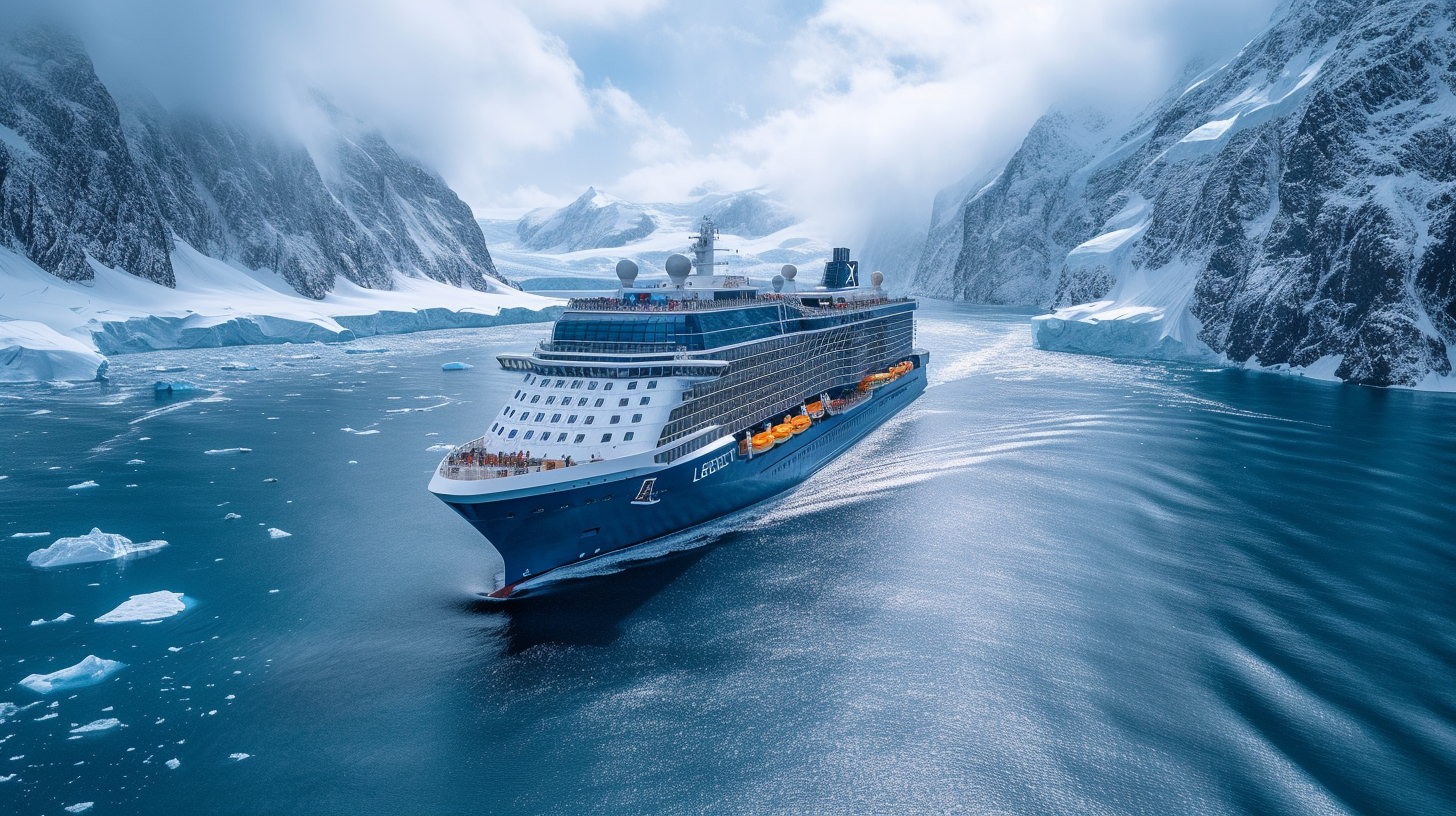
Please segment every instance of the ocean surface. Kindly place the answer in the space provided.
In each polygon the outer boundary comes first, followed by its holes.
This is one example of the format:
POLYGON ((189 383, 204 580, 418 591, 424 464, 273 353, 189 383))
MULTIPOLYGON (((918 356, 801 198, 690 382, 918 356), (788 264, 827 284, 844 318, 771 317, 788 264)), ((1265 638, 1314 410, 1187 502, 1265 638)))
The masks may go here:
POLYGON ((802 486, 777 500, 612 562, 594 564, 514 608, 480 600, 495 566, 485 541, 424 489, 444 445, 477 437, 520 377, 493 366, 495 352, 529 349, 544 325, 366 339, 352 344, 239 348, 114 356, 108 384, 0 386, 0 702, 14 703, 0 729, 0 813, 51 814, 90 801, 93 814, 489 814, 494 813, 1451 814, 1456 802, 1456 396, 1344 386, 1260 373, 1060 355, 1031 349, 1026 313, 925 303, 918 342, 932 351, 931 386, 916 403, 802 486), (27 553, 92 529, 170 544, 145 556, 44 571, 29 566, 27 553), (75 664, 91 654, 127 665, 100 684, 41 696, 17 682, 75 664), (183 592, 190 607, 157 623, 94 623, 132 594, 183 592), (187 379, 203 391, 157 398, 153 381, 187 379), (115 728, 71 733, 114 717, 115 728), (441 372, 456 359, 474 370, 441 372))

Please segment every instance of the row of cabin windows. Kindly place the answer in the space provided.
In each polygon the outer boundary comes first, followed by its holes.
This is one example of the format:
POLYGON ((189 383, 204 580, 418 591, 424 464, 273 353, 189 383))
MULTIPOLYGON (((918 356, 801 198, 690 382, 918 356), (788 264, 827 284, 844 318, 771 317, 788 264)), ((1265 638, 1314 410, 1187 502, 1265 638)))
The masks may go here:
MULTIPOLYGON (((538 378, 532 374, 527 374, 525 384, 539 383, 540 388, 560 388, 567 387, 567 379, 556 379, 553 386, 550 377, 542 377, 538 378)), ((577 379, 570 382, 570 389, 581 389, 584 380, 577 379)), ((597 390, 599 383, 593 380, 586 383, 587 390, 592 391, 597 390)), ((602 391, 611 391, 615 385, 611 380, 602 384, 602 391)), ((627 383, 627 390, 636 390, 640 381, 633 380, 627 383)), ((658 385, 658 380, 649 380, 646 384, 646 389, 656 389, 658 385)))
MULTIPOLYGON (((535 414, 534 420, 527 414, 521 414, 523 421, 531 421, 540 422, 545 421, 545 412, 535 414)), ((612 415, 609 419, 609 424, 620 424, 622 415, 612 415)), ((639 413, 632 415, 630 422, 635 424, 642 421, 643 415, 639 413)), ((566 418, 567 424, 575 424, 580 415, 572 414, 566 418)), ((557 423, 561 421, 563 414, 556 413, 551 416, 550 423, 557 423)), ((595 415, 587 415, 582 424, 587 425, 594 424, 595 415)), ((495 423, 491 429, 499 434, 498 428, 504 428, 503 424, 495 423)))
MULTIPOLYGON (((589 397, 579 397, 577 401, 577 407, 585 407, 589 401, 589 397)), ((573 398, 569 396, 561 397, 560 405, 565 406, 570 406, 573 398)), ((630 402, 630 398, 619 398, 618 407, 627 407, 630 402)), ((543 404, 548 405, 556 404, 557 396, 548 396, 543 404)), ((538 404, 541 400, 541 394, 531 395, 530 404, 538 404)), ((650 404, 650 397, 644 396, 639 399, 639 405, 644 406, 650 404)), ((605 398, 597 398, 594 403, 594 407, 604 407, 605 398)), ((525 393, 517 391, 517 401, 524 401, 525 393)))
MULTIPOLYGON (((551 431, 541 431, 538 442, 550 442, 551 431)), ((536 433, 532 430, 527 430, 522 438, 523 442, 532 440, 536 433)), ((559 443, 566 442, 569 433, 559 432, 555 442, 559 443)), ((635 438, 635 432, 624 432, 622 441, 629 442, 635 438)), ((574 445, 584 442, 586 434, 578 433, 573 440, 574 445)), ((613 434, 609 432, 602 435, 601 442, 608 443, 612 442, 613 434)), ((512 429, 505 438, 514 440, 518 433, 518 429, 512 429)))

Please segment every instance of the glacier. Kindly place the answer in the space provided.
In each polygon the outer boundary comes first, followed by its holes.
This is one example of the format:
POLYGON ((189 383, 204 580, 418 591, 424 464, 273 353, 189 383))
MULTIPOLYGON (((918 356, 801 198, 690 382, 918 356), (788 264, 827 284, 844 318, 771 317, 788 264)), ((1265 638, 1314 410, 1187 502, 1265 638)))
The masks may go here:
POLYGON ((79 340, 61 334, 43 323, 28 320, 0 319, 0 382, 77 381, 95 380, 103 376, 108 364, 105 358, 79 340))
POLYGON ((26 558, 33 567, 44 569, 83 563, 111 560, 137 554, 151 552, 167 546, 168 542, 161 540, 136 543, 121 535, 102 532, 98 527, 84 536, 61 538, 48 547, 30 553, 26 558))
POLYGON ((126 664, 117 661, 99 658, 94 655, 89 655, 77 664, 48 674, 30 674, 17 684, 41 694, 47 694, 57 691, 65 691, 97 684, 124 668, 126 664))

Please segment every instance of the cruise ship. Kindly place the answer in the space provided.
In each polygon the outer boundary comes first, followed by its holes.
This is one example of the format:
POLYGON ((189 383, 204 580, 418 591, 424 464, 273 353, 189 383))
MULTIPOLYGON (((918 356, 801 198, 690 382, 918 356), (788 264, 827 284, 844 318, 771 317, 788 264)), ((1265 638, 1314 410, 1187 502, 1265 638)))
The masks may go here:
POLYGON ((721 269, 713 222, 704 217, 692 244, 693 259, 678 253, 667 258, 665 280, 638 281, 638 266, 624 259, 616 267, 621 286, 611 297, 573 299, 553 325, 551 336, 528 354, 499 354, 501 367, 522 374, 519 384, 482 437, 454 448, 439 465, 428 488, 485 536, 504 560, 489 597, 507 599, 544 574, 681 531, 791 490, 914 400, 925 389, 928 352, 914 347, 914 299, 886 295, 879 271, 864 285, 848 249, 835 248, 819 285, 799 288, 796 268, 788 265, 765 287, 721 269))

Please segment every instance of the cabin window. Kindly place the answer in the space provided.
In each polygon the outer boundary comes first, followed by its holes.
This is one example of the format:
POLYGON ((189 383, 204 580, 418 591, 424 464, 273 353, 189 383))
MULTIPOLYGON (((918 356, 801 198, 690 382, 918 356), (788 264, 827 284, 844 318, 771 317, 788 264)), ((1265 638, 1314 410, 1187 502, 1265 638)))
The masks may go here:
POLYGON ((513 398, 515 399, 519 399, 523 393, 519 390, 517 390, 513 398))
POLYGON ((599 383, 595 381, 591 381, 588 385, 588 390, 596 390, 599 384, 599 383))
POLYGON ((493 423, 491 427, 491 432, 495 432, 497 427, 497 423, 493 423))
POLYGON ((626 407, 629 403, 629 398, 621 398, 619 401, 619 407, 626 407))
POLYGON ((597 408, 603 407, 604 401, 602 398, 598 398, 595 402, 594 407, 599 407, 597 408))
POLYGON ((650 397, 642 397, 638 404, 643 406, 648 405, 650 401, 650 397))
POLYGON ((631 421, 634 423, 638 423, 642 421, 643 414, 634 414, 631 421))
POLYGON ((497 435, 501 435, 501 434, 504 430, 503 426, 498 430, 496 432, 497 435))
POLYGON ((581 397, 578 401, 578 407, 583 407, 587 405, 588 401, 588 397, 581 397))
POLYGON ((605 382, 603 389, 604 391, 608 391, 612 390, 614 384, 611 382, 605 382))
POLYGON ((614 415, 610 417, 609 424, 619 424, 621 418, 620 415, 614 415))
POLYGON ((557 379, 554 387, 559 388, 564 387, 566 381, 563 379, 557 379))
POLYGON ((563 442, 567 439, 567 434, 563 432, 558 435, 557 442, 563 442))
POLYGON ((533 395, 530 401, 533 404, 540 402, 541 394, 537 394, 533 395))
POLYGON ((539 422, 543 421, 544 417, 544 413, 537 413, 535 416, 535 422, 539 422))
POLYGON ((577 389, 581 388, 582 384, 582 380, 574 380, 571 385, 571 389, 577 389))
POLYGON ((578 418, 578 415, 570 415, 567 420, 567 424, 574 424, 578 418))
POLYGON ((547 398, 545 405, 550 405, 554 404, 556 398, 555 396, 551 396, 547 398))
POLYGON ((658 384, 658 380, 649 380, 647 384, 647 389, 655 389, 658 384))
POLYGON ((562 414, 558 413, 552 415, 551 422, 554 423, 561 421, 562 414))
POLYGON ((528 430, 523 437, 525 440, 529 440, 533 438, 534 431, 528 430))
POLYGON ((602 435, 601 443, 607 443, 611 442, 612 437, 612 433, 606 433, 602 435))
POLYGON ((590 425, 594 423, 594 415, 588 415, 584 420, 583 425, 590 425))
POLYGON ((627 386, 627 390, 636 390, 638 383, 637 381, 630 381, 627 386))
POLYGON ((583 442, 586 434, 579 434, 574 438, 574 442, 578 444, 583 442))
POLYGON ((623 441, 632 441, 634 437, 634 432, 626 432, 623 437, 623 441))
POLYGON ((512 429, 509 434, 507 438, 516 438, 518 431, 518 429, 512 429))

